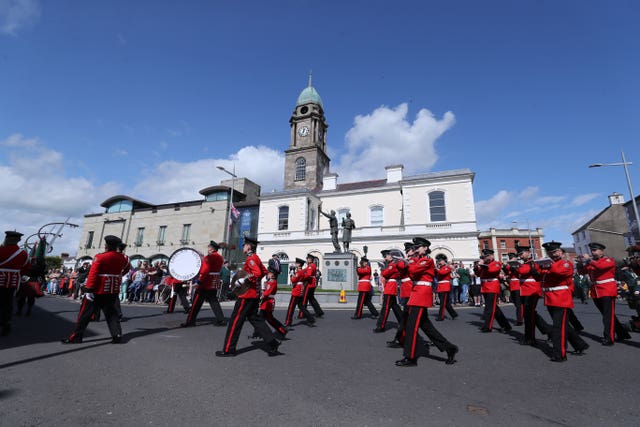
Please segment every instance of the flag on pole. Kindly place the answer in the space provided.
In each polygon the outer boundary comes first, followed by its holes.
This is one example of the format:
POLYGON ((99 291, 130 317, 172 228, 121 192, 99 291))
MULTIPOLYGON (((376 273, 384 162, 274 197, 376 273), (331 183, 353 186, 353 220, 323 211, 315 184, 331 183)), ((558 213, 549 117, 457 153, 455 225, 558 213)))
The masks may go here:
POLYGON ((233 203, 231 203, 231 214, 233 218, 234 219, 238 219, 240 215, 240 211, 234 207, 233 203))

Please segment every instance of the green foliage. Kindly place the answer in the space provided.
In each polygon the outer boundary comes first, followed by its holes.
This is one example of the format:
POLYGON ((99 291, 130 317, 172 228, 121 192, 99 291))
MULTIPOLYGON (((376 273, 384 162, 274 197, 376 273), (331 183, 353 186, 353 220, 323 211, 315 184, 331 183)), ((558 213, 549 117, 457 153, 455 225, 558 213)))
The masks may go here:
POLYGON ((46 267, 46 271, 50 270, 51 269, 60 269, 62 265, 62 259, 58 256, 46 256, 45 259, 46 267))

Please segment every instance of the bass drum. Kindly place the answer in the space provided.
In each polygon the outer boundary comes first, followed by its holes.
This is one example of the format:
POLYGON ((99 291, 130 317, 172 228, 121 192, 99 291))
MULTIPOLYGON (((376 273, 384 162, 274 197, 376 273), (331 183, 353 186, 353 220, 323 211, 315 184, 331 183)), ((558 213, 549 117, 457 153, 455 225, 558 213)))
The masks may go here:
POLYGON ((196 277, 199 273, 202 263, 202 255, 194 249, 190 248, 180 248, 172 253, 168 262, 168 266, 169 274, 174 278, 181 281, 189 281, 196 277))

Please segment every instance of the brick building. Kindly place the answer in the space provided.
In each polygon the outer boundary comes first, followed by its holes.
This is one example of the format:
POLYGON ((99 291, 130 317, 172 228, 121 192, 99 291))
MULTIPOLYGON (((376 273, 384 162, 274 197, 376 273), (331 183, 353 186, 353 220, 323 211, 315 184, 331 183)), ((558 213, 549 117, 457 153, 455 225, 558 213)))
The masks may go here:
POLYGON ((479 243, 479 250, 488 249, 494 250, 496 260, 507 261, 509 252, 515 252, 516 245, 525 246, 531 246, 535 260, 546 256, 543 252, 541 245, 545 242, 541 227, 534 230, 514 228, 509 229, 501 229, 491 228, 487 231, 481 231, 478 237, 479 243))

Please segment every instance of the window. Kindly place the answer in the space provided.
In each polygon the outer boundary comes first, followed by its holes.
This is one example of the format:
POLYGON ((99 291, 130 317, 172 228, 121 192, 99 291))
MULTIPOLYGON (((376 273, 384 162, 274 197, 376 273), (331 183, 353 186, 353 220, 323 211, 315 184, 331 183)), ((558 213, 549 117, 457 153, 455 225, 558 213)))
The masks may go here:
POLYGON ((139 227, 137 230, 136 238, 135 243, 136 246, 140 246, 143 244, 144 238, 144 227, 139 227))
POLYGON ((309 219, 309 230, 313 230, 315 228, 316 218, 316 210, 314 209, 310 209, 309 214, 310 212, 309 219))
POLYGON ((487 241, 483 241, 483 249, 489 249, 489 242, 487 241))
POLYGON ((289 207, 287 206, 280 206, 278 212, 278 230, 288 230, 288 225, 289 207))
POLYGON ((501 254, 501 260, 504 264, 505 263, 508 261, 508 254, 501 254))
POLYGON ((88 234, 85 246, 85 249, 89 249, 93 246, 94 231, 89 231, 88 234))
POLYGON ((373 226, 382 226, 383 224, 383 207, 381 206, 374 206, 370 208, 370 225, 373 226))
POLYGON ((159 227, 157 243, 159 245, 164 245, 165 243, 165 238, 166 234, 167 226, 161 226, 159 227))
POLYGON ((345 219, 348 212, 349 214, 350 210, 348 209, 339 209, 337 213, 337 216, 338 224, 341 224, 343 219, 345 219))
POLYGON ((180 243, 183 244, 188 244, 188 243, 190 239, 190 234, 191 224, 184 224, 183 227, 182 231, 182 235, 180 243))
POLYGON ((500 240, 500 248, 502 249, 506 249, 506 241, 504 240, 500 240))
POLYGON ((228 192, 226 191, 217 191, 219 192, 214 192, 206 195, 205 200, 208 201, 220 201, 227 200, 228 198, 228 192))
POLYGON ((429 201, 430 217, 431 221, 446 221, 446 214, 444 192, 440 191, 434 191, 429 194, 429 201))
POLYGON ((303 157, 299 157, 301 158, 296 159, 295 166, 296 167, 295 172, 295 180, 298 181, 305 180, 306 176, 306 161, 303 157))
POLYGON ((110 205, 107 209, 107 213, 114 213, 130 211, 133 209, 133 203, 129 200, 120 200, 110 205))

